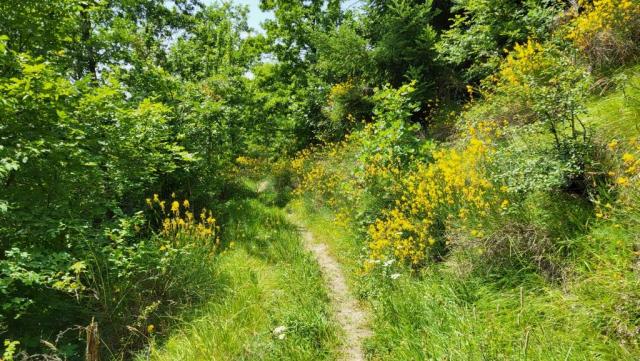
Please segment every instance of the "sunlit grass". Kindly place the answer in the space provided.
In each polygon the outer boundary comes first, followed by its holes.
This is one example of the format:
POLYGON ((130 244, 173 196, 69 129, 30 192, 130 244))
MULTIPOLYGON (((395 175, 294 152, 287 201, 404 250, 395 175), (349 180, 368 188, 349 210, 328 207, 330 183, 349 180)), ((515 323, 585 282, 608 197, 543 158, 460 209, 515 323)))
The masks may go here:
POLYGON ((331 319, 328 307, 328 300, 319 270, 309 255, 303 251, 299 234, 296 228, 288 222, 282 210, 266 206, 256 199, 232 200, 225 205, 226 219, 223 243, 228 248, 220 255, 219 266, 220 274, 212 276, 212 281, 223 278, 228 285, 223 294, 198 311, 198 317, 186 322, 170 335, 166 343, 159 340, 151 354, 151 360, 334 360, 336 346, 338 342, 338 330, 331 319), (284 332, 273 332, 278 328, 285 328, 284 332))
MULTIPOLYGON (((511 274, 512 280, 495 279, 484 273, 459 272, 456 268, 463 268, 467 255, 457 255, 455 259, 440 267, 432 267, 413 275, 401 271, 401 276, 395 279, 378 275, 363 275, 357 261, 361 253, 362 243, 350 230, 337 225, 332 220, 334 215, 326 209, 305 208, 303 201, 299 200, 292 206, 309 226, 317 240, 325 241, 332 247, 332 252, 350 271, 350 279, 359 290, 361 298, 372 308, 374 336, 366 342, 369 358, 376 360, 409 360, 426 359, 476 360, 634 360, 638 356, 637 349, 620 344, 605 332, 614 332, 617 317, 626 317, 614 308, 620 305, 620 296, 632 297, 638 284, 631 278, 620 279, 620 275, 610 271, 578 275, 565 285, 550 283, 537 274, 524 270, 522 274, 511 274)), ((596 228, 592 234, 609 235, 600 242, 606 242, 621 235, 596 228)), ((608 253, 621 261, 622 254, 608 253)))
MULTIPOLYGON (((346 228, 335 221, 336 214, 303 198, 293 203, 292 207, 314 233, 316 238, 329 244, 335 257, 342 262, 361 298, 372 310, 374 336, 366 342, 367 356, 373 360, 636 360, 640 357, 637 332, 640 291, 638 241, 640 215, 635 206, 621 206, 600 219, 591 215, 592 207, 581 207, 573 200, 551 202, 548 198, 532 195, 528 202, 528 214, 534 222, 541 223, 559 237, 562 245, 562 275, 555 279, 548 279, 534 269, 522 268, 503 269, 499 263, 483 267, 480 257, 465 250, 454 251, 445 262, 413 272, 393 264, 381 271, 363 275, 361 264, 366 246, 365 238, 353 226, 346 228)), ((636 68, 627 71, 627 86, 590 102, 585 120, 596 138, 607 142, 614 138, 623 142, 639 135, 637 105, 629 104, 639 92, 634 86, 640 78, 636 68)), ((627 189, 622 191, 637 195, 637 190, 627 189)), ((362 210, 355 205, 351 212, 362 210)))

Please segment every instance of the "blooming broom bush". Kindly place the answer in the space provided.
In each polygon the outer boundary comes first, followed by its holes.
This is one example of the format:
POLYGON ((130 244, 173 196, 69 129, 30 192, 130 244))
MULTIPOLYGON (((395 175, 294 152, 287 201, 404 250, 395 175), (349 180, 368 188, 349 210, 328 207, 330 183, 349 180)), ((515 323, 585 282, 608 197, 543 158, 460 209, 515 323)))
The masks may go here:
POLYGON ((609 66, 622 64, 637 56, 639 50, 640 36, 640 4, 633 0, 597 0, 590 2, 582 0, 580 4, 584 8, 584 12, 578 15, 572 22, 567 36, 586 57, 589 63, 596 68, 601 68, 609 66))
POLYGON ((469 128, 464 145, 460 148, 449 148, 436 151, 433 155, 433 162, 419 164, 416 170, 408 173, 402 182, 405 190, 394 206, 386 212, 369 227, 369 268, 377 263, 393 259, 402 261, 413 266, 419 266, 430 260, 441 258, 446 252, 448 242, 445 236, 449 227, 455 226, 467 229, 472 237, 480 237, 482 232, 474 227, 479 217, 486 217, 509 207, 509 201, 505 198, 501 189, 491 182, 484 170, 494 151, 494 138, 499 132, 494 122, 482 122, 469 128))
POLYGON ((382 209, 388 208, 401 192, 401 175, 412 161, 430 151, 429 147, 424 147, 418 136, 420 127, 409 122, 412 113, 418 109, 418 105, 410 99, 415 90, 415 82, 394 89, 387 85, 376 90, 372 98, 375 104, 373 111, 374 121, 347 135, 343 141, 327 144, 320 148, 311 148, 301 151, 291 163, 292 168, 299 178, 297 193, 310 195, 317 205, 326 205, 337 211, 339 220, 344 223, 353 222, 369 224, 376 219, 382 209), (354 204, 360 205, 357 210, 352 209, 354 204))
POLYGON ((504 60, 499 72, 485 80, 483 89, 486 100, 492 104, 488 116, 505 121, 522 129, 529 128, 541 133, 540 141, 548 145, 544 158, 556 160, 566 179, 553 181, 576 193, 586 195, 591 192, 589 184, 594 184, 588 178, 595 165, 594 158, 596 154, 589 130, 581 118, 585 112, 584 106, 590 87, 593 83, 592 78, 586 68, 577 64, 565 54, 563 50, 554 44, 543 44, 530 40, 524 44, 517 44, 504 60))
POLYGON ((584 112, 582 105, 590 84, 590 78, 587 71, 574 63, 558 48, 551 44, 542 44, 529 39, 526 44, 517 44, 509 53, 497 73, 485 80, 485 98, 499 102, 507 102, 506 107, 510 109, 510 115, 505 120, 517 125, 533 123, 544 123, 556 139, 557 144, 561 142, 561 138, 569 137, 574 139, 585 135, 586 131, 578 116, 584 112))

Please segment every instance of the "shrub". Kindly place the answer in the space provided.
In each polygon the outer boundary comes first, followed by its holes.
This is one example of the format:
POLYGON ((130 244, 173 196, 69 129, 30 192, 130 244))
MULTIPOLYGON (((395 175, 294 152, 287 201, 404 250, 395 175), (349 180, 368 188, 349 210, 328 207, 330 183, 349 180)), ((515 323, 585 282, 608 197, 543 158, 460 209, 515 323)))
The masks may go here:
POLYGON ((511 193, 523 196, 531 193, 542 192, 549 192, 567 188, 571 178, 580 173, 579 165, 572 161, 568 162, 557 154, 554 147, 543 142, 536 135, 540 131, 535 127, 523 126, 514 131, 513 140, 497 149, 491 172, 494 181, 502 183, 508 187, 511 193))
POLYGON ((372 100, 374 102, 372 122, 346 136, 343 141, 325 145, 324 147, 304 150, 292 162, 292 167, 299 177, 297 194, 310 194, 318 205, 327 205, 338 211, 340 219, 345 222, 356 222, 367 225, 377 218, 381 210, 390 206, 401 190, 400 178, 403 171, 412 160, 428 152, 429 148, 419 138, 420 125, 410 123, 411 116, 418 109, 418 105, 410 99, 415 90, 413 82, 396 89, 386 86, 375 90, 372 100), (354 204, 360 205, 356 210, 352 209, 354 204))
POLYGON ((301 151, 295 159, 291 161, 292 167, 298 178, 297 187, 295 193, 299 195, 305 194, 309 195, 317 206, 329 206, 337 210, 347 205, 359 194, 354 182, 352 170, 347 165, 352 158, 348 155, 353 154, 353 145, 349 142, 350 136, 343 141, 328 144, 321 148, 311 148, 301 151))
POLYGON ((184 202, 172 201, 163 212, 159 209, 165 202, 156 197, 157 202, 152 202, 153 208, 146 219, 140 212, 136 217, 122 220, 118 226, 104 232, 106 240, 91 248, 87 261, 87 271, 81 275, 84 292, 79 293, 79 302, 85 309, 86 317, 95 317, 99 324, 102 341, 117 359, 128 359, 129 354, 144 347, 154 336, 164 334, 172 323, 171 316, 206 299, 219 287, 211 279, 214 268, 213 258, 216 253, 219 232, 215 220, 209 211, 202 210, 199 215, 191 214, 184 202), (163 226, 154 232, 157 222, 163 226))
POLYGON ((328 141, 340 139, 346 134, 356 127, 358 123, 370 119, 372 107, 371 101, 366 94, 366 91, 362 85, 356 84, 351 80, 333 85, 329 93, 327 103, 323 110, 325 115, 329 121, 321 136, 323 140, 328 141))
POLYGON ((530 37, 541 39, 548 37, 556 15, 560 9, 558 2, 546 0, 540 1, 486 0, 454 0, 452 10, 457 13, 452 19, 452 27, 443 32, 441 39, 437 45, 439 57, 450 64, 463 67, 464 80, 468 82, 476 82, 491 74, 498 68, 503 58, 502 49, 510 48, 518 42, 526 41, 530 37))
POLYGON ((467 229, 472 237, 481 237, 483 233, 476 228, 476 216, 485 217, 494 212, 498 212, 509 207, 509 201, 501 197, 499 187, 493 185, 483 170, 493 151, 493 138, 496 134, 496 125, 491 122, 483 122, 468 129, 468 138, 460 149, 453 148, 434 151, 432 163, 419 164, 416 170, 407 174, 404 178, 402 184, 405 190, 395 206, 383 213, 382 217, 369 227, 369 267, 381 261, 396 259, 417 266, 421 265, 430 260, 437 260, 444 256, 449 245, 445 235, 449 227, 461 227, 467 229))
POLYGON ((496 75, 488 78, 485 85, 487 101, 499 104, 489 115, 519 126, 530 126, 547 135, 536 140, 545 144, 549 142, 552 146, 545 151, 547 159, 557 159, 567 178, 565 182, 568 190, 586 195, 588 186, 587 177, 593 166, 594 150, 590 134, 581 117, 585 113, 584 105, 591 83, 591 78, 585 69, 575 64, 565 55, 561 49, 551 44, 544 45, 531 40, 524 44, 517 44, 504 61, 496 75))
POLYGON ((578 15, 572 22, 567 36, 586 57, 589 63, 594 67, 601 70, 608 67, 623 64, 633 59, 638 55, 640 40, 640 4, 633 0, 595 0, 591 2, 582 0, 581 4, 584 8, 583 13, 578 15))
MULTIPOLYGON (((72 325, 87 325, 92 314, 111 309, 94 306, 95 295, 87 284, 82 281, 99 269, 102 276, 118 274, 119 280, 133 281, 126 269, 120 268, 122 246, 146 248, 149 240, 142 236, 128 238, 128 242, 116 243, 110 236, 112 230, 122 230, 122 222, 134 222, 132 215, 141 203, 146 189, 159 187, 163 177, 173 172, 194 157, 173 141, 168 120, 170 110, 165 105, 149 100, 133 101, 128 99, 124 86, 106 74, 102 84, 94 86, 87 80, 70 81, 49 62, 7 50, 0 37, 0 63, 4 77, 0 77, 0 140, 0 178, 3 188, 0 204, 0 332, 20 340, 23 348, 29 350, 40 349, 39 338, 54 339, 55 333, 72 325), (102 263, 95 267, 94 260, 102 263)), ((75 353, 71 344, 66 352, 75 353)), ((114 322, 114 327, 124 327, 114 322)), ((144 263, 146 267, 156 263, 144 263)))
POLYGON ((147 200, 149 210, 147 218, 142 211, 130 217, 122 216, 99 234, 90 236, 81 243, 77 239, 73 257, 63 253, 43 255, 32 251, 28 252, 15 248, 6 252, 7 258, 0 261, 0 269, 4 295, 23 294, 23 299, 13 298, 13 304, 3 303, 4 315, 13 316, 2 321, 8 323, 7 336, 21 340, 22 353, 37 351, 41 341, 46 343, 50 359, 79 358, 82 353, 83 335, 68 330, 78 330, 95 318, 99 325, 103 352, 109 349, 115 359, 127 359, 129 353, 141 348, 156 334, 162 334, 172 322, 168 315, 206 299, 218 286, 211 279, 214 265, 212 257, 216 254, 219 230, 211 211, 192 212, 190 202, 173 200, 168 204, 155 195, 147 200), (30 325, 46 326, 44 333, 34 331, 30 325))
MULTIPOLYGON (((570 59, 564 55, 562 50, 551 45, 544 46, 537 42, 530 40, 525 44, 517 44, 502 64, 498 73, 487 80, 495 82, 488 87, 496 96, 501 97, 515 105, 516 112, 510 122, 524 124, 535 122, 540 122, 546 124, 560 147, 561 138, 568 136, 573 139, 586 136, 586 130, 579 117, 584 111, 582 106, 590 84, 590 79, 586 71, 572 63, 570 59)), ((489 96, 493 101, 493 96, 489 96)))

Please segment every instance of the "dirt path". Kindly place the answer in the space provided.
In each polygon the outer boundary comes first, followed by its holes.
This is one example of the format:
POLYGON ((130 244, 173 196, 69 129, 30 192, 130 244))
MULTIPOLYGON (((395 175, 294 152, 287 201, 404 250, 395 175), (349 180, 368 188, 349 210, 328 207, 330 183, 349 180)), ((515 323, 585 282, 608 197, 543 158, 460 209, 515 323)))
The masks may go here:
MULTIPOLYGON (((341 353, 341 361, 365 361, 362 345, 364 339, 371 336, 372 332, 367 325, 368 316, 351 293, 345 277, 339 263, 332 257, 326 244, 315 241, 312 233, 299 222, 290 216, 291 221, 299 227, 303 237, 305 249, 313 254, 319 265, 329 292, 334 312, 334 317, 344 331, 345 338, 342 343, 341 353)), ((265 192, 269 184, 267 180, 264 180, 257 185, 257 193, 265 192)))
POLYGON ((264 192, 268 187, 269 186, 269 182, 268 180, 264 180, 260 182, 257 187, 257 192, 260 193, 264 192))
POLYGON ((367 314, 361 307, 355 298, 351 294, 347 283, 339 263, 330 255, 327 244, 319 243, 315 241, 312 233, 302 226, 301 231, 304 241, 305 247, 308 251, 312 252, 320 266, 323 276, 328 287, 336 319, 344 331, 345 337, 341 351, 342 360, 347 361, 364 361, 364 356, 362 347, 362 343, 365 338, 371 336, 371 332, 367 326, 367 314))

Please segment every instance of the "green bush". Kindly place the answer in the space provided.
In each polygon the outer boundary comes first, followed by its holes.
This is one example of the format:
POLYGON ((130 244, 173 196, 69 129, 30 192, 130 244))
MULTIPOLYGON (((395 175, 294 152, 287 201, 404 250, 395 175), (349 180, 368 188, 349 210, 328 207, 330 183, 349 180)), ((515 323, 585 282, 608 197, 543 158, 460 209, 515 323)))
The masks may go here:
MULTIPOLYGON (((94 316, 103 326, 103 340, 117 353, 124 354, 132 347, 140 346, 142 337, 126 329, 160 309, 167 310, 201 297, 198 293, 204 282, 195 275, 207 273, 195 260, 200 256, 181 248, 169 258, 159 249, 158 239, 147 230, 142 234, 133 231, 135 227, 145 228, 134 212, 143 207, 145 195, 151 189, 159 189, 180 168, 187 168, 196 161, 195 156, 176 143, 170 123, 170 109, 164 104, 145 99, 136 102, 127 98, 127 88, 114 77, 105 76, 103 85, 95 85, 88 78, 72 82, 48 62, 9 50, 0 42, 0 64, 3 75, 0 79, 0 140, 0 178, 3 188, 0 205, 0 330, 5 338, 21 340, 21 350, 34 351, 42 350, 41 339, 53 341, 59 332, 76 325, 87 325, 94 316)), ((61 355, 74 358, 81 354, 81 340, 67 332, 57 346, 61 355)))
POLYGON ((452 10, 455 14, 452 19, 453 23, 450 29, 445 30, 436 46, 440 58, 447 63, 460 67, 465 82, 475 82, 479 81, 495 72, 499 67, 504 55, 504 49, 509 49, 519 42, 523 42, 530 38, 543 40, 549 37, 555 18, 560 11, 559 2, 550 0, 536 1, 490 0, 454 0, 452 10))
POLYGON ((324 141, 335 141, 341 139, 352 130, 357 128, 363 122, 370 120, 373 106, 372 101, 366 93, 365 87, 360 84, 355 84, 352 80, 347 82, 336 84, 330 90, 328 97, 327 105, 323 108, 323 112, 327 118, 326 126, 322 126, 321 134, 317 135, 324 141))

